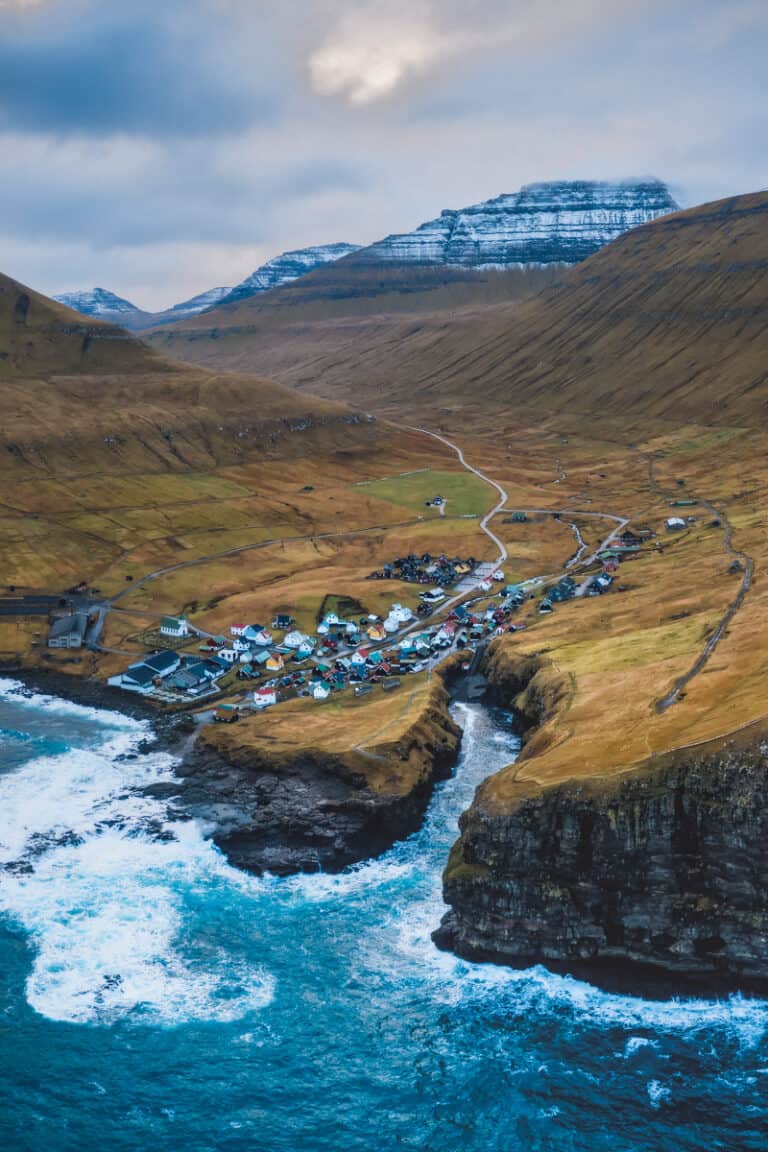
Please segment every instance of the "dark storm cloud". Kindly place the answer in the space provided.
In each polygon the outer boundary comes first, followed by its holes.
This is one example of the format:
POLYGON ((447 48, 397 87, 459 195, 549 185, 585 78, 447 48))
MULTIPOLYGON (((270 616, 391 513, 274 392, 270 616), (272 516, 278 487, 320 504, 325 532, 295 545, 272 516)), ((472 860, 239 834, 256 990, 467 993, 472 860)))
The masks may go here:
POLYGON ((77 6, 73 15, 64 5, 42 8, 24 20, 0 22, 0 125, 17 131, 106 135, 113 133, 138 133, 148 136, 203 136, 210 133, 235 133, 255 122, 276 116, 276 98, 224 67, 216 29, 197 18, 200 14, 197 4, 164 4, 160 10, 136 2, 128 8, 77 6))

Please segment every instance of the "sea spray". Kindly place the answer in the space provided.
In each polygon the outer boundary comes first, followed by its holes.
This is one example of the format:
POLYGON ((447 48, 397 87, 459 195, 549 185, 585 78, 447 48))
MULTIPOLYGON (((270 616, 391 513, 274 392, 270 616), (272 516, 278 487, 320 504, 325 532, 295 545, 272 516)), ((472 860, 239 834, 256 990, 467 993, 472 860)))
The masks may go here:
POLYGON ((422 830, 381 857, 336 876, 254 877, 232 870, 195 823, 170 820, 161 801, 144 794, 147 782, 173 780, 174 760, 164 753, 139 751, 148 729, 139 721, 16 697, 0 693, 0 729, 34 732, 27 762, 1 775, 2 906, 14 936, 0 932, 0 977, 7 996, 0 1036, 7 1102, 0 1123, 6 1146, 53 1150, 95 1146, 236 1149, 391 1152, 405 1146, 446 1152, 503 1152, 541 1148, 588 1152, 674 1147, 757 1147, 768 1114, 761 1093, 768 1005, 751 1000, 653 1002, 609 994, 538 968, 521 971, 471 964, 435 950, 429 935, 442 915, 441 873, 461 815, 482 779, 515 757, 518 745, 510 717, 472 705, 454 706, 466 734, 455 776, 438 787, 422 830), (71 728, 71 747, 46 756, 42 733, 63 719, 71 728), (43 1088, 30 1096, 30 1073, 43 1088))

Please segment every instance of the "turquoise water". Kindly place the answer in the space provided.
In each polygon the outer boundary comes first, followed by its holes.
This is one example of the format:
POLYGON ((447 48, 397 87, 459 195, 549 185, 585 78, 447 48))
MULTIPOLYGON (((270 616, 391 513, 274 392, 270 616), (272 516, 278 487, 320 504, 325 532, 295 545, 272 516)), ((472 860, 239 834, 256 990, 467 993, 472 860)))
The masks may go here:
POLYGON ((0 700, 0 1148, 33 1152, 257 1150, 261 1152, 392 1152, 403 1149, 479 1152, 765 1149, 768 1145, 768 1003, 748 1000, 650 1002, 608 994, 537 968, 522 973, 464 963, 434 950, 429 935, 441 917, 440 873, 462 812, 483 776, 513 759, 518 746, 507 715, 458 704, 454 713, 466 732, 456 777, 439 787, 423 830, 378 860, 335 877, 251 878, 230 868, 196 825, 168 822, 162 802, 140 796, 141 785, 173 775, 172 758, 133 752, 148 731, 141 722, 30 695, 7 681, 0 700))

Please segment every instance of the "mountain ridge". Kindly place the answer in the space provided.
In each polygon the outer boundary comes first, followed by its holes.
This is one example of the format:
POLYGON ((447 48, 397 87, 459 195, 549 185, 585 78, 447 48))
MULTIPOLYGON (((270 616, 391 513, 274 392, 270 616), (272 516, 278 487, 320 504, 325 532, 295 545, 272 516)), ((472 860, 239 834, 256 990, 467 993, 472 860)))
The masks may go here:
POLYGON ((644 181, 549 181, 524 185, 518 192, 501 195, 458 210, 444 209, 438 217, 405 234, 394 234, 355 253, 348 263, 438 263, 476 267, 558 263, 567 264, 579 262, 624 232, 680 208, 665 183, 657 179, 644 181))
POLYGON ((380 412, 420 398, 421 404, 471 403, 488 411, 501 405, 549 406, 550 410, 622 415, 630 405, 639 416, 711 420, 716 423, 736 415, 752 420, 761 408, 768 320, 765 286, 768 271, 768 192, 729 198, 667 216, 621 236, 586 261, 562 272, 537 295, 509 303, 420 312, 407 315, 339 316, 325 320, 305 319, 300 310, 280 328, 267 322, 249 327, 247 316, 234 315, 229 333, 220 320, 215 340, 210 329, 180 329, 153 342, 177 356, 215 367, 225 364, 260 371, 292 386, 342 400, 351 398, 380 412))

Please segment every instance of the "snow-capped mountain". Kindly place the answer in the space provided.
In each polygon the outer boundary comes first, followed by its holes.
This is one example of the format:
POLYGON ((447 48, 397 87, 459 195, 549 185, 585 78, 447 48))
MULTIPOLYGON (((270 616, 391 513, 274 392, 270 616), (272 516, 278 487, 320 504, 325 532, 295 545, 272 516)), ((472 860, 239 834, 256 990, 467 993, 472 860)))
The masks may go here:
POLYGON ((228 296, 232 290, 230 287, 218 287, 199 294, 188 300, 172 306, 167 312, 163 314, 166 319, 170 320, 174 319, 179 320, 194 316, 215 306, 228 296))
POLYGON ((680 208, 663 182, 657 180, 615 183, 591 181, 533 183, 517 191, 459 210, 444 210, 440 216, 409 233, 392 235, 359 251, 353 262, 371 264, 383 263, 474 266, 563 263, 579 262, 627 231, 680 208))
POLYGON ((57 301, 85 315, 101 318, 106 317, 113 319, 123 315, 128 318, 134 314, 141 315, 141 310, 125 299, 105 289, 97 287, 91 290, 71 292, 52 297, 57 301))
POLYGON ((287 252, 267 262, 229 292, 219 303, 229 303, 249 298, 291 282, 321 266, 334 262, 359 250, 359 246, 345 243, 336 243, 287 252))

